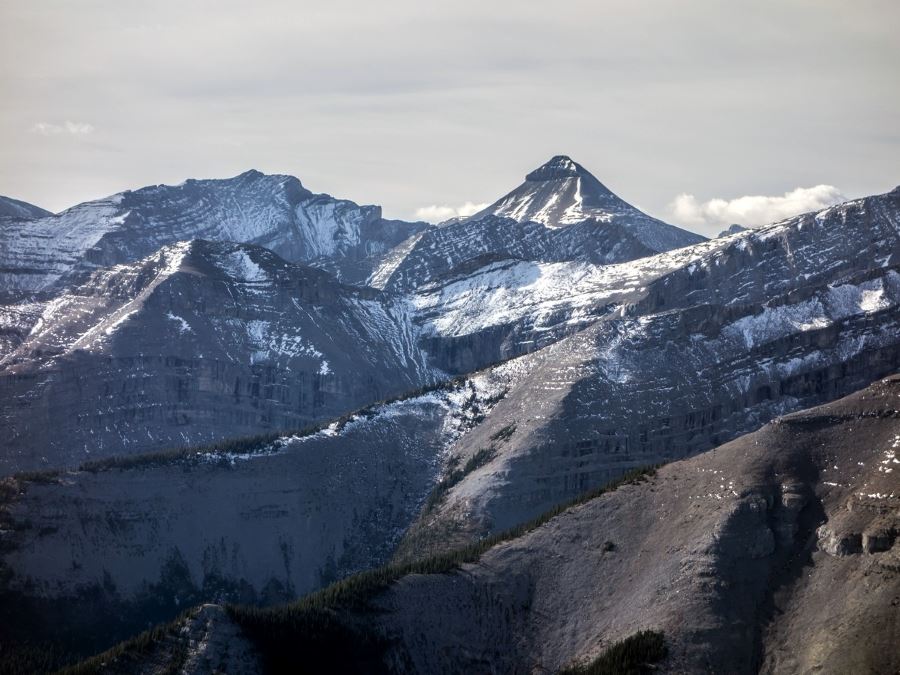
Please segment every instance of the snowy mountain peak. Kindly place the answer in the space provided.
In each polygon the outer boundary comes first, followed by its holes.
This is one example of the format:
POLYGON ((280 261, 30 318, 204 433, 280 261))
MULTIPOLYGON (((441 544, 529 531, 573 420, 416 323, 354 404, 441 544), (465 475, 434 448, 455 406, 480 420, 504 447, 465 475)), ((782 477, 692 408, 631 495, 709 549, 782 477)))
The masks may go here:
POLYGON ((648 249, 657 253, 701 242, 703 238, 650 217, 618 197, 585 168, 565 155, 558 155, 525 176, 525 182, 493 204, 470 218, 473 222, 491 216, 510 218, 519 222, 531 221, 540 223, 549 228, 560 228, 591 220, 601 225, 614 223, 627 229, 648 249))
POLYGON ((526 181, 534 182, 581 176, 586 175, 590 175, 583 167, 575 162, 569 157, 565 155, 556 155, 547 162, 530 173, 526 177, 526 181))
POLYGON ((561 192, 566 191, 571 184, 578 188, 573 195, 573 201, 584 202, 590 206, 602 206, 608 209, 634 209, 612 192, 584 167, 565 155, 558 155, 525 176, 526 183, 552 183, 554 191, 561 192))
POLYGON ((264 246, 289 261, 306 263, 325 268, 351 284, 365 280, 379 257, 427 225, 384 220, 380 207, 310 192, 296 177, 251 170, 227 179, 189 179, 178 185, 152 185, 75 206, 55 215, 40 211, 39 217, 16 217, 24 213, 22 203, 0 200, 0 222, 4 228, 0 243, 0 296, 18 299, 37 293, 50 294, 72 284, 81 283, 96 267, 138 261, 168 244, 191 239, 244 242, 264 246))

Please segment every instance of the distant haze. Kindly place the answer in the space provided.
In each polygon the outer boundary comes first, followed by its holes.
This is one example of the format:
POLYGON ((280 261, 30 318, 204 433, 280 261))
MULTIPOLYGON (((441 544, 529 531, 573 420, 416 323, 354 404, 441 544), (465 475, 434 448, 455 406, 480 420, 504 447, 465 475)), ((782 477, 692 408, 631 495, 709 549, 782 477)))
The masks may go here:
POLYGON ((623 198, 656 217, 711 235, 732 221, 752 225, 844 198, 888 191, 900 182, 899 3, 895 0, 762 0, 751 3, 698 0, 530 2, 516 1, 442 3, 335 1, 330 3, 160 0, 148 4, 118 0, 0 0, 0 193, 53 210, 129 188, 196 177, 229 177, 250 168, 297 175, 309 189, 383 206, 387 217, 437 219, 470 213, 516 186, 527 172, 556 154, 569 154, 623 198))

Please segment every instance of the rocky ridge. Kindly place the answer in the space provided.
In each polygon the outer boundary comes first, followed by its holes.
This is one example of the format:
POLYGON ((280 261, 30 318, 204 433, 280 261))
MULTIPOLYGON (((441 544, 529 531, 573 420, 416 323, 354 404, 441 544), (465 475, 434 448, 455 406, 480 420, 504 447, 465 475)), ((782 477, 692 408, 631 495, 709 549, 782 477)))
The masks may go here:
POLYGON ((52 215, 51 212, 29 203, 7 197, 0 196, 0 223, 4 220, 21 219, 28 219, 44 217, 52 215))
POLYGON ((662 635, 667 653, 653 670, 672 673, 894 672, 900 665, 893 638, 900 626, 900 474, 900 377, 893 376, 839 401, 777 419, 764 428, 694 458, 676 462, 551 515, 481 551, 459 554, 459 563, 434 561, 417 573, 382 571, 377 582, 372 574, 305 601, 263 612, 232 610, 224 628, 257 659, 263 672, 313 672, 340 663, 343 672, 553 672, 592 661, 614 642, 649 631, 662 635))
POLYGON ((264 174, 250 170, 229 180, 188 180, 177 186, 158 185, 121 193, 102 199, 77 205, 58 214, 7 223, 0 245, 0 289, 8 299, 17 300, 38 294, 49 295, 81 281, 99 267, 134 262, 178 241, 201 239, 256 244, 267 248, 289 261, 325 265, 342 279, 353 282, 365 279, 377 257, 416 232, 426 228, 426 224, 384 220, 379 206, 364 206, 307 190, 296 177, 264 174))
POLYGON ((416 343, 404 305, 373 290, 342 285, 324 271, 289 263, 263 247, 197 240, 170 245, 140 261, 94 272, 85 282, 43 304, 29 333, 0 361, 0 411, 8 431, 0 442, 0 464, 7 472, 44 467, 66 467, 115 454, 136 453, 258 433, 264 429, 298 429, 382 399, 430 384, 445 376, 429 365, 416 343))
POLYGON ((77 471, 63 471, 5 479, 0 507, 2 604, 17 611, 0 619, 4 631, 27 630, 33 641, 49 635, 68 610, 80 617, 67 634, 78 648, 113 635, 125 636, 149 622, 167 620, 187 604, 214 600, 264 604, 291 599, 353 573, 386 562, 445 467, 447 446, 476 426, 504 394, 504 389, 488 377, 475 377, 413 397, 363 410, 314 431, 227 443, 182 453, 158 453, 97 462, 77 471))
POLYGON ((371 601, 377 612, 365 622, 388 640, 384 660, 394 672, 452 672, 491 663, 497 671, 514 672, 543 668, 550 672, 592 658, 604 645, 648 628, 663 632, 670 652, 664 672, 893 672, 900 664, 892 639, 900 627, 897 603, 900 596, 900 478, 897 451, 900 434, 900 379, 892 377, 835 403, 780 418, 762 429, 697 457, 665 466, 648 482, 623 487, 562 514, 528 534, 493 548, 477 562, 445 575, 414 575, 401 580, 371 601))

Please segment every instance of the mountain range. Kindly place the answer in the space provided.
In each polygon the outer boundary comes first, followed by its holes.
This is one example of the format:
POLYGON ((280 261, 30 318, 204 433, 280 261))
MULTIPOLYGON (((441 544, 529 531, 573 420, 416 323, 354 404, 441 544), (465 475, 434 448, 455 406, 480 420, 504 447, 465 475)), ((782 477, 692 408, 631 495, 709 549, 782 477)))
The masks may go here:
POLYGON ((527 175, 524 183, 476 215, 436 225, 383 219, 380 208, 311 192, 296 178, 249 171, 234 178, 141 188, 51 214, 22 202, 0 197, 0 521, 0 625, 16 647, 6 661, 39 670, 90 655, 195 605, 183 618, 101 657, 108 672, 150 672, 164 665, 189 672, 256 671, 557 672, 599 659, 620 640, 664 641, 659 667, 668 672, 890 672, 899 665, 883 654, 900 625, 893 607, 900 589, 900 486, 893 468, 900 430, 893 374, 900 370, 900 188, 749 230, 733 227, 711 241, 653 218, 625 202, 570 157, 556 156, 527 175), (840 575, 842 605, 825 590, 840 575), (310 656, 307 664, 285 660, 292 648, 310 656))

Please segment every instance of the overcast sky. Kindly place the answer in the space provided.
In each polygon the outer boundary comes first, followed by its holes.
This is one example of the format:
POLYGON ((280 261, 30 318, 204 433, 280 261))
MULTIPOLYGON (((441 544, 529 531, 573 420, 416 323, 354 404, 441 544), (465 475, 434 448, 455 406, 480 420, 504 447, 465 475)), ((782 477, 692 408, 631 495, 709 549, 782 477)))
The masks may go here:
POLYGON ((900 183, 900 3, 895 0, 686 0, 429 2, 186 0, 0 0, 0 192, 53 210, 129 188, 196 177, 229 177, 250 168, 295 175, 310 189, 382 206, 389 217, 411 218, 493 201, 553 154, 570 154, 622 197, 658 217, 708 233, 740 218, 748 222, 848 197, 887 191, 900 183))

